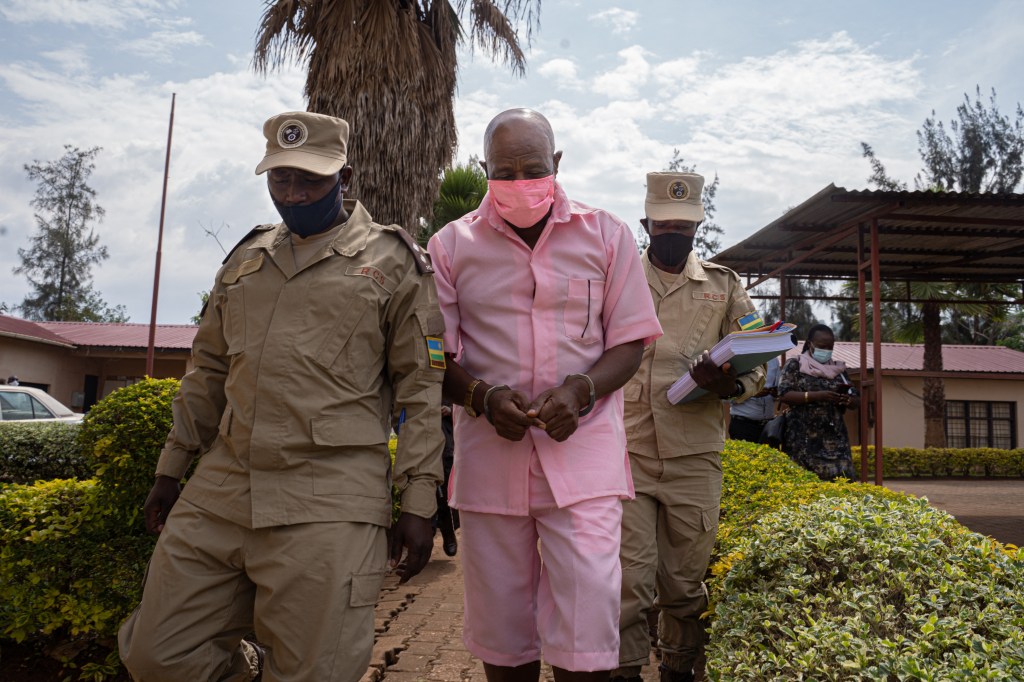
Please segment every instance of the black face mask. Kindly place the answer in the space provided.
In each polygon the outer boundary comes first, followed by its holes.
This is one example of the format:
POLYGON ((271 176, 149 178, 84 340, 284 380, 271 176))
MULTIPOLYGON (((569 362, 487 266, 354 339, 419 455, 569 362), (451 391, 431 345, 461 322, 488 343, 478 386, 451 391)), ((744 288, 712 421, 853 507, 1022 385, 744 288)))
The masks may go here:
POLYGON ((305 238, 324 231, 333 225, 342 209, 342 195, 340 191, 340 177, 338 183, 322 198, 311 204, 306 205, 286 206, 272 199, 275 206, 289 230, 300 237, 305 238))
POLYGON ((693 248, 694 236, 689 236, 679 233, 673 232, 656 235, 650 238, 650 252, 662 264, 669 267, 675 267, 686 259, 693 248))

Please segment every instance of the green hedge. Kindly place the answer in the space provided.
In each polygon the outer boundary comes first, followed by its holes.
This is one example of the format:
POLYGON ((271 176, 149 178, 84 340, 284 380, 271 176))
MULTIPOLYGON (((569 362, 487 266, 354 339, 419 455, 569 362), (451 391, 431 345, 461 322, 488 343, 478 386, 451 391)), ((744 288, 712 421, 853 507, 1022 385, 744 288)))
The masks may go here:
POLYGON ((11 483, 27 484, 40 480, 72 478, 90 478, 93 472, 89 458, 83 455, 77 441, 80 428, 77 423, 47 422, 9 422, 0 424, 0 484, 11 483))
POLYGON ((81 449, 92 459, 96 477, 103 489, 104 502, 117 517, 117 522, 125 528, 142 528, 142 505, 154 481, 156 463, 172 424, 171 404, 181 382, 174 379, 147 379, 116 391, 94 406, 83 421, 80 438, 81 449))
MULTIPOLYGON (((886 447, 883 451, 883 477, 933 476, 940 477, 959 476, 1012 477, 1024 477, 1024 449, 967 448, 963 449, 949 448, 894 448, 886 447)), ((868 446, 868 470, 873 473, 875 464, 874 446, 868 446)), ((854 446, 853 451, 855 470, 860 471, 860 446, 854 446)))
POLYGON ((140 600, 145 569, 156 539, 145 534, 141 509, 153 481, 156 462, 171 423, 171 402, 179 384, 174 380, 146 380, 117 391, 93 407, 80 428, 79 443, 94 468, 95 478, 87 480, 55 480, 0 488, 0 640, 31 643, 41 650, 85 651, 65 661, 69 670, 77 668, 80 679, 100 680, 118 671, 116 655, 110 648, 118 626, 140 600))
POLYGON ((802 508, 788 508, 766 519, 736 548, 738 557, 722 586, 723 597, 717 605, 708 657, 708 669, 711 680, 757 681, 798 680, 1024 680, 1024 610, 1024 558, 1006 551, 999 543, 966 530, 949 515, 928 506, 924 500, 890 500, 868 495, 858 499, 823 497, 802 508))
POLYGON ((12 485, 0 492, 0 637, 20 642, 29 639, 93 638, 112 635, 139 598, 144 570, 154 543, 149 537, 111 523, 102 487, 94 481, 55 480, 29 485, 12 485))
POLYGON ((707 668, 712 680, 929 680, 1024 679, 1024 641, 1020 633, 1024 612, 1020 586, 1024 581, 1024 554, 967 530, 947 514, 885 488, 860 483, 822 482, 775 449, 730 441, 724 451, 722 516, 710 577, 713 617, 707 668), (1008 634, 1005 646, 985 639, 1008 634))

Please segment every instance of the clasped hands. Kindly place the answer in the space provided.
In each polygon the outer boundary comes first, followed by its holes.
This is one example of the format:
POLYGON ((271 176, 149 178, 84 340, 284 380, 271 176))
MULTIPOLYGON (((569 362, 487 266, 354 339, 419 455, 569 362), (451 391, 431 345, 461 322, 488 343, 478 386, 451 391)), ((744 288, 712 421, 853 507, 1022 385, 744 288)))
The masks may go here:
POLYGON ((489 409, 494 427, 498 435, 508 440, 520 441, 530 427, 536 427, 545 431, 555 441, 562 442, 569 438, 578 427, 579 411, 589 403, 589 386, 582 379, 570 379, 562 385, 545 390, 532 400, 523 392, 511 389, 496 391, 491 395, 489 409))

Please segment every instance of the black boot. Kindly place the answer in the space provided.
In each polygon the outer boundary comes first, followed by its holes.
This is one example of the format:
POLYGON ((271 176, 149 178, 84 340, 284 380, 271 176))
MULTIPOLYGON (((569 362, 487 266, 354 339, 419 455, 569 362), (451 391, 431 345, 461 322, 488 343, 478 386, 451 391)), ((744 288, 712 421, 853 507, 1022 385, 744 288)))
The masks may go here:
POLYGON ((439 505, 437 516, 437 523, 442 535, 443 549, 446 555, 453 558, 457 554, 458 546, 452 515, 453 510, 445 504, 443 506, 439 505))
POLYGON ((660 676, 660 682, 694 682, 694 674, 692 671, 686 672, 682 672, 669 669, 663 664, 659 666, 660 676))

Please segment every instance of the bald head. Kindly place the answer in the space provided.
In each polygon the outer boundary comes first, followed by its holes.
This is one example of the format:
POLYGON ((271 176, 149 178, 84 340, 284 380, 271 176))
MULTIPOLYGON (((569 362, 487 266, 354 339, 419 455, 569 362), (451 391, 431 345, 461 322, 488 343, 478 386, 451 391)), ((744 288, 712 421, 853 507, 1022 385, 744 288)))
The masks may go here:
POLYGON ((484 136, 484 160, 482 164, 489 179, 507 180, 536 178, 556 174, 561 153, 555 151, 554 135, 550 124, 544 116, 531 109, 519 108, 505 111, 499 114, 488 124, 484 136))
POLYGON ((525 108, 517 108, 504 111, 493 118, 488 125, 484 134, 484 154, 486 158, 495 133, 500 129, 507 126, 514 126, 530 135, 546 139, 553 154, 555 147, 553 130, 548 120, 537 111, 525 108))

